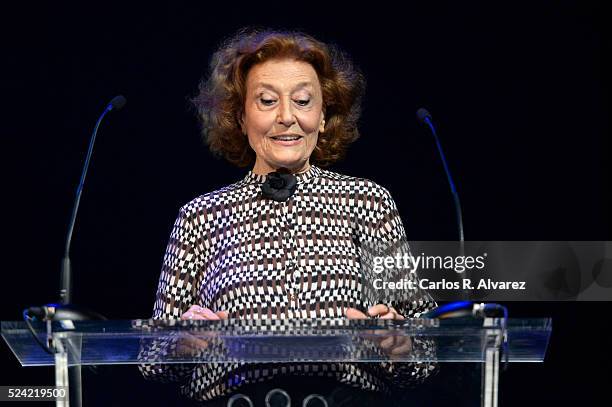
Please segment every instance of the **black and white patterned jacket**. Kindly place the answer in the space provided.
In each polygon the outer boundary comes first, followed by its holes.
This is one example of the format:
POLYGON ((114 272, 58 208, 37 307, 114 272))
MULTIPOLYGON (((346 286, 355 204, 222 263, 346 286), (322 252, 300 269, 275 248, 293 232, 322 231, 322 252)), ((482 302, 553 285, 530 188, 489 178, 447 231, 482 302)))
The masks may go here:
MULTIPOLYGON (((404 229, 394 201, 386 189, 369 180, 347 176, 313 166, 308 171, 297 175, 297 190, 286 202, 279 202, 264 198, 261 193, 261 185, 267 177, 249 172, 244 179, 221 189, 198 197, 181 208, 165 253, 153 314, 153 319, 177 319, 192 305, 196 304, 216 311, 226 310, 230 318, 251 319, 343 318, 345 308, 351 307, 363 310, 374 304, 363 293, 362 247, 368 244, 406 240, 404 229)), ((278 374, 315 375, 329 376, 340 382, 371 390, 383 391, 396 386, 417 384, 438 369, 436 363, 384 363, 359 363, 231 364, 209 363, 200 365, 144 364, 139 367, 146 378, 168 381, 183 381, 183 393, 195 399, 207 400, 230 393, 243 384, 267 380, 278 374)), ((417 317, 437 305, 426 292, 407 293, 405 300, 389 302, 406 318, 417 317)), ((425 352, 433 352, 432 342, 414 340, 414 346, 425 352)))

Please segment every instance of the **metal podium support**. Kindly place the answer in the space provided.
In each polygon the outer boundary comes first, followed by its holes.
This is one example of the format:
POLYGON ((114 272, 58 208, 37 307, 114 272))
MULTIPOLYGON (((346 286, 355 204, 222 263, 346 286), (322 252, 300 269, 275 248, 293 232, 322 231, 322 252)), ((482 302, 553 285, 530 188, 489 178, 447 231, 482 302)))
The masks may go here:
MULTIPOLYGON (((53 338, 54 344, 56 352, 54 355, 55 367, 55 385, 59 387, 66 387, 69 392, 70 387, 69 383, 68 364, 68 355, 61 340, 53 338)), ((69 407, 69 395, 64 399, 59 399, 55 402, 57 407, 69 407)))
POLYGON ((481 407, 498 407, 499 372, 501 349, 505 335, 504 319, 494 318, 484 318, 483 322, 484 332, 484 337, 483 341, 484 347, 483 351, 484 355, 484 364, 482 372, 482 381, 481 385, 482 391, 481 407), (489 327, 493 329, 485 329, 489 327))
POLYGON ((59 387, 64 387, 66 390, 67 397, 56 400, 56 407, 82 407, 82 401, 81 366, 79 363, 81 355, 81 337, 70 337, 65 333, 51 333, 54 352, 55 372, 55 385, 59 387), (72 363, 69 362, 72 358, 72 363))

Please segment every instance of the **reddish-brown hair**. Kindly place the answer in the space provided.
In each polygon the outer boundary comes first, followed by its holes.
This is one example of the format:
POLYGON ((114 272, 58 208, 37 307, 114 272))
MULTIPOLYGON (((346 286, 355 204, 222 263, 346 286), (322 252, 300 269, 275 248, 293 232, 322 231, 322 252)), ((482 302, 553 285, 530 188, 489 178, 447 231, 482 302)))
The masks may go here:
POLYGON ((318 141, 310 159, 311 164, 326 166, 343 157, 349 145, 359 137, 357 123, 361 113, 361 101, 365 87, 365 80, 346 55, 333 45, 325 44, 304 33, 264 30, 242 29, 234 36, 224 42, 211 59, 209 75, 201 81, 198 95, 192 100, 202 124, 202 136, 212 152, 241 167, 254 165, 255 153, 249 145, 247 136, 242 133, 239 120, 244 110, 247 74, 253 66, 272 59, 289 58, 309 63, 317 74, 321 86, 325 116, 325 131, 319 134, 318 141))

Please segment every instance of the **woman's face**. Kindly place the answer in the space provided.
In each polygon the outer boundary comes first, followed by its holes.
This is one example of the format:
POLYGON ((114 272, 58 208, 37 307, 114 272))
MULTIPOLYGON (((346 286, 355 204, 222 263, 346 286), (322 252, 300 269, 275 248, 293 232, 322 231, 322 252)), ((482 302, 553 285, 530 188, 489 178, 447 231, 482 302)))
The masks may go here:
POLYGON ((256 162, 253 171, 258 174, 266 174, 281 167, 287 168, 294 172, 299 172, 308 169, 310 156, 317 143, 318 134, 324 130, 324 117, 321 87, 315 70, 309 63, 288 59, 275 59, 253 66, 247 76, 245 106, 244 113, 241 119, 242 129, 248 136, 249 143, 256 154, 256 162))

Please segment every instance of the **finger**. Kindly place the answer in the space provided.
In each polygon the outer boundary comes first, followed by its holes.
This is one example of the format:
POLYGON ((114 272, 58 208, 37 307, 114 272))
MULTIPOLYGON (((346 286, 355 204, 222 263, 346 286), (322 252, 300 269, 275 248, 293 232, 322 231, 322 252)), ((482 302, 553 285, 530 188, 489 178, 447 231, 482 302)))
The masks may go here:
POLYGON ((368 309, 368 314, 373 317, 376 316, 388 313, 389 312, 389 308, 387 305, 383 304, 376 304, 368 309))
POLYGON ((397 315, 395 312, 390 312, 378 317, 381 319, 396 319, 397 315))
POLYGON ((202 308, 196 305, 191 305, 186 312, 182 314, 180 318, 181 320, 202 319, 202 318, 197 317, 200 315, 196 313, 202 308))
POLYGON ((203 319, 200 315, 195 313, 194 311, 188 310, 188 311, 181 315, 180 319, 182 320, 186 320, 203 319))
POLYGON ((347 318, 352 319, 368 319, 368 316, 362 312, 354 308, 346 308, 345 315, 347 318))
POLYGON ((220 319, 228 319, 229 315, 230 314, 226 311, 219 311, 215 313, 217 314, 215 315, 219 316, 220 319))
POLYGON ((219 320, 220 318, 211 310, 207 308, 200 308, 200 309, 196 311, 196 314, 203 316, 204 319, 209 320, 219 320))
POLYGON ((208 319, 204 313, 196 311, 189 311, 184 314, 184 318, 182 315, 180 319, 197 320, 206 320, 208 319))
POLYGON ((209 309, 202 307, 198 305, 192 305, 181 317, 184 321, 185 319, 192 320, 218 320, 221 318, 209 309))
POLYGON ((209 320, 228 319, 229 315, 228 311, 221 310, 223 311, 213 312, 212 310, 197 305, 193 305, 193 306, 189 308, 197 314, 203 316, 209 320))
POLYGON ((205 308, 202 307, 198 305, 191 305, 188 310, 193 312, 198 313, 203 312, 205 308))
POLYGON ((394 307, 390 307, 389 310, 395 313, 395 318, 393 319, 403 320, 406 318, 398 312, 394 307))

